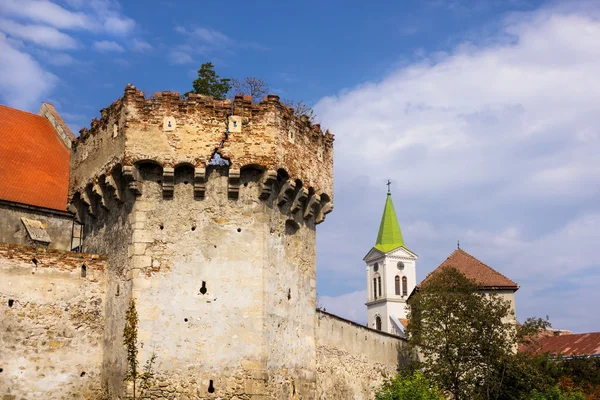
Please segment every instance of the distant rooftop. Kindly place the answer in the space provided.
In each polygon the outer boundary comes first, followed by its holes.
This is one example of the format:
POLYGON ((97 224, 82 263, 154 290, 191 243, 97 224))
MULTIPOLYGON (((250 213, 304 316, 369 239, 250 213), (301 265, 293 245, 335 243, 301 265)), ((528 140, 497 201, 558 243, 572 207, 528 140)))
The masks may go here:
POLYGON ((430 277, 445 267, 453 267, 457 269, 469 279, 473 280, 483 289, 512 289, 516 290, 520 287, 516 283, 471 255, 461 249, 457 249, 437 268, 428 275, 419 286, 422 285, 430 279, 430 277))
POLYGON ((0 200, 64 211, 66 210, 69 184, 70 154, 68 149, 57 135, 48 119, 38 115, 0 105, 0 200))

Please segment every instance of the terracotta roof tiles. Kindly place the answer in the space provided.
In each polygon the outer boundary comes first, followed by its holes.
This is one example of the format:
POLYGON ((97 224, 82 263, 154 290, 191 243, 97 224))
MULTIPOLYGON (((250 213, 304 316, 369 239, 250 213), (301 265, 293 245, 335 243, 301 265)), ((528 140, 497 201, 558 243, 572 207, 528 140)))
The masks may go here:
POLYGON ((519 287, 516 283, 471 255, 461 249, 457 249, 437 268, 427 276, 419 286, 426 282, 432 274, 444 267, 450 266, 456 268, 468 278, 473 280, 480 285, 482 289, 490 288, 499 289, 504 288, 517 290, 519 287))
POLYGON ((66 211, 69 181, 70 152, 57 136, 49 121, 43 117, 23 111, 0 105, 0 199, 35 206, 66 211))
POLYGON ((574 334, 570 334, 555 336, 547 336, 539 338, 531 346, 521 346, 518 351, 542 353, 547 353, 551 355, 568 357, 573 356, 600 356, 600 332, 590 332, 592 333, 574 334))

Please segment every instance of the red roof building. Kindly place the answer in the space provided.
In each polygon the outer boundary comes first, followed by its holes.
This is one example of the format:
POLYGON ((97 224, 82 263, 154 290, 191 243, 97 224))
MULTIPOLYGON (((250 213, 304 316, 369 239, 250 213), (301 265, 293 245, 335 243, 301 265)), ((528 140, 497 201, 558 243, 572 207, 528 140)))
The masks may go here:
POLYGON ((57 127, 56 129, 47 117, 42 116, 0 105, 0 200, 61 211, 66 211, 69 181, 70 159, 70 151, 66 143, 58 135, 68 133, 71 137, 72 134, 50 104, 43 104, 42 109, 51 115, 57 127))
POLYGON ((532 344, 520 346, 519 351, 543 354, 547 353, 556 357, 570 357, 585 356, 600 357, 600 332, 590 332, 592 333, 555 335, 547 336, 543 336, 535 340, 532 344))
POLYGON ((516 291, 519 287, 516 283, 471 255, 461 249, 457 249, 421 282, 420 286, 426 282, 433 274, 445 267, 453 267, 457 269, 469 279, 473 280, 483 289, 495 290, 498 289, 511 289, 516 291))

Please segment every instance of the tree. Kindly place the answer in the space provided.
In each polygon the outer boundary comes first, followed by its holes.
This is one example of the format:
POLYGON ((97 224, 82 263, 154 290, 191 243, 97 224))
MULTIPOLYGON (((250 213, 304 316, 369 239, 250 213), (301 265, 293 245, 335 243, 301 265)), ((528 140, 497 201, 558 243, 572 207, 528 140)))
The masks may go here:
POLYGON ((232 86, 234 95, 251 95, 254 102, 259 102, 268 94, 269 88, 268 83, 261 79, 253 77, 247 77, 242 81, 235 79, 232 80, 232 86))
POLYGON ((125 382, 132 382, 133 389, 132 396, 133 400, 145 398, 146 393, 151 386, 154 376, 152 370, 153 365, 156 360, 156 356, 153 352, 151 356, 146 362, 141 373, 139 370, 137 342, 138 324, 138 316, 134 300, 132 299, 126 313, 126 321, 123 333, 124 340, 123 342, 127 351, 127 359, 128 369, 125 378, 125 382), (139 386, 139 393, 137 390, 139 386))
POLYGON ((283 104, 293 109, 295 115, 299 117, 306 116, 309 122, 314 123, 316 118, 316 115, 313 109, 301 100, 299 101, 294 101, 287 99, 283 100, 283 104))
POLYGON ((385 383, 376 394, 375 399, 378 400, 443 400, 443 398, 437 389, 426 379, 422 373, 417 371, 411 375, 407 376, 396 375, 395 377, 385 383))
POLYGON ((418 347, 424 358, 423 369, 425 375, 441 388, 445 389, 455 400, 487 398, 499 398, 503 380, 500 364, 513 355, 516 348, 517 331, 510 303, 497 295, 483 293, 475 282, 468 279, 455 268, 446 267, 428 279, 411 299, 409 321, 407 332, 411 346, 418 347))
POLYGON ((210 96, 217 100, 221 100, 225 99, 227 94, 231 90, 230 78, 220 78, 214 70, 214 65, 210 62, 203 63, 198 71, 198 78, 192 82, 193 90, 185 94, 185 97, 191 93, 193 93, 210 96))

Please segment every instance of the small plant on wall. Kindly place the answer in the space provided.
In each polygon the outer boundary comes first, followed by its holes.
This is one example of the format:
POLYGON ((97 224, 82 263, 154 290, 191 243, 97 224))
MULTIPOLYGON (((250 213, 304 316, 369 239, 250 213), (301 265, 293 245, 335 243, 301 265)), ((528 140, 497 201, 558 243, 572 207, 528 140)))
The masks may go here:
POLYGON ((138 316, 134 300, 132 299, 126 313, 126 321, 123 333, 124 340, 124 344, 127 350, 127 371, 124 381, 132 383, 132 396, 127 397, 133 400, 147 398, 147 394, 152 385, 154 379, 154 375, 152 369, 156 359, 156 354, 153 352, 151 356, 144 365, 142 369, 139 368, 137 343, 138 327, 138 316))

